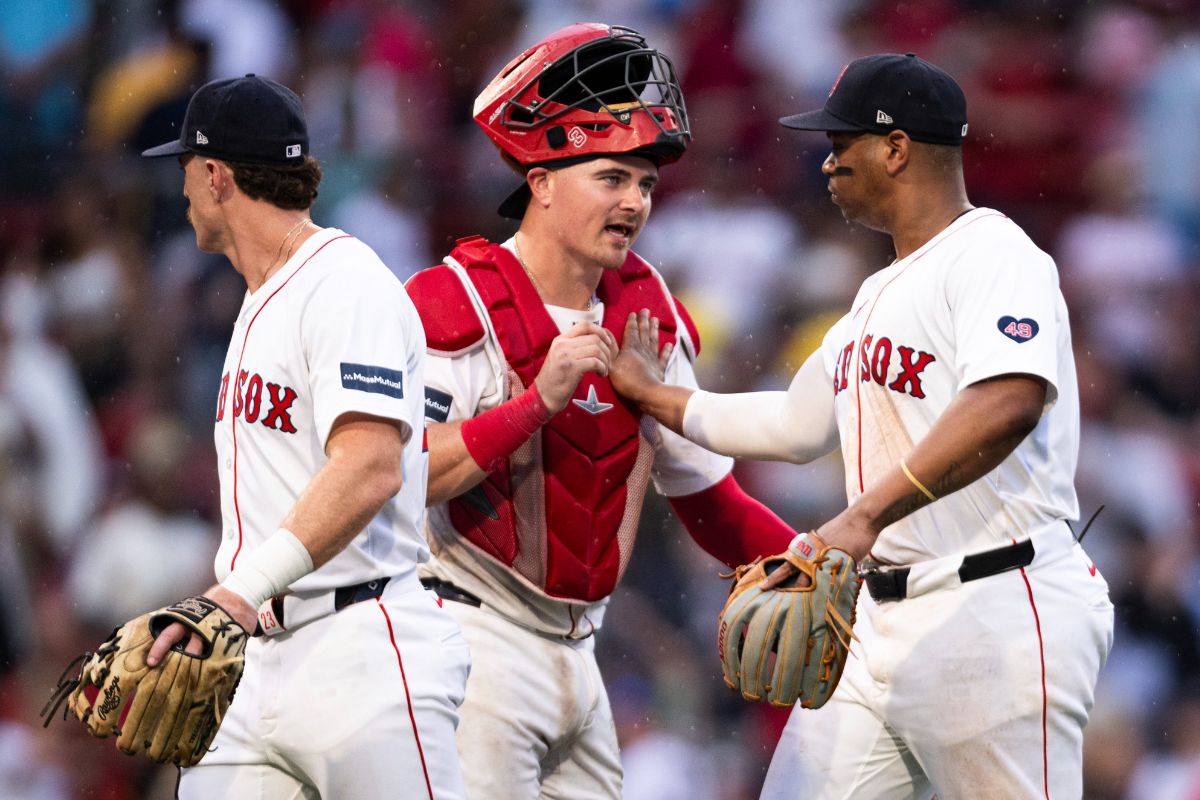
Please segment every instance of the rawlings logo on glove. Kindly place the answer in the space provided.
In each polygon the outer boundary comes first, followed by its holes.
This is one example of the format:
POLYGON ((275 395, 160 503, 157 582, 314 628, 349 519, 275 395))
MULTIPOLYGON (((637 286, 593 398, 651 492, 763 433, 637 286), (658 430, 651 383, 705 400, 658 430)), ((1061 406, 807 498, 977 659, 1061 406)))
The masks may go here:
POLYGON ((222 607, 205 597, 192 597, 135 619, 118 628, 95 652, 86 652, 69 665, 42 711, 47 726, 62 703, 99 739, 115 734, 117 748, 129 755, 143 753, 156 762, 172 762, 182 767, 194 766, 205 755, 232 700, 243 669, 247 634, 222 607), (158 634, 173 622, 180 622, 202 639, 203 651, 197 656, 183 651, 186 640, 170 650, 157 667, 149 667, 145 660, 158 634), (82 661, 81 673, 71 679, 67 674, 82 661))
POLYGON ((733 573, 734 583, 720 617, 718 648, 726 684, 740 691, 747 700, 766 700, 774 706, 789 707, 799 701, 803 708, 820 708, 834 692, 843 671, 853 635, 856 602, 861 582, 854 559, 845 552, 830 547, 813 532, 797 536, 786 552, 739 567, 733 573), (794 573, 772 589, 758 587, 771 573, 787 564, 794 573))

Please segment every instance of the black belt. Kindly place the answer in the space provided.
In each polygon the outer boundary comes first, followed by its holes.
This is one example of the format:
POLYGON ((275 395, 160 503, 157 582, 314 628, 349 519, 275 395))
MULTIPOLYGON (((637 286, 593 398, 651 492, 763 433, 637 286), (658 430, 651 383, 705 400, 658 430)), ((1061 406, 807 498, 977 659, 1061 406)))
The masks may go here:
POLYGON ((482 606, 481 600, 474 595, 450 583, 437 578, 421 578, 421 583, 425 589, 432 591, 439 597, 444 599, 462 603, 478 608, 482 606))
POLYGON ((334 611, 338 612, 350 605, 366 600, 375 599, 381 596, 391 577, 385 577, 351 586, 336 589, 334 597, 334 611))
MULTIPOLYGON (((366 600, 374 599, 380 597, 391 577, 384 577, 355 585, 334 589, 334 613, 338 612, 350 605, 366 600)), ((271 608, 280 628, 286 628, 284 594, 280 594, 270 597, 271 608)), ((263 632, 260 624, 256 626, 255 636, 261 636, 263 632)))
MULTIPOLYGON (((959 579, 965 583, 1027 566, 1032 563, 1035 553, 1032 541, 1028 539, 1014 544, 979 553, 965 556, 958 571, 959 579)), ((884 568, 873 568, 862 571, 862 577, 869 593, 876 601, 901 600, 907 598, 907 582, 912 567, 906 566, 892 569, 884 568)))

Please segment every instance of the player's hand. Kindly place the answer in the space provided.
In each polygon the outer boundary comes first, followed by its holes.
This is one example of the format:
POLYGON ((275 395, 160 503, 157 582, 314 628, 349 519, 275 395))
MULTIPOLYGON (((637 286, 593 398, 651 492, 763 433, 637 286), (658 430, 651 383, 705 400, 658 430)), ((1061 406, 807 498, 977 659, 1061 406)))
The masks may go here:
MULTIPOLYGON (((203 650, 203 640, 183 625, 176 622, 168 626, 158 635, 147 656, 146 663, 151 667, 156 666, 171 648, 191 635, 183 651, 193 655, 200 655, 203 650)), ((243 629, 252 634, 257 627, 257 611, 241 596, 219 585, 215 585, 203 594, 226 610, 243 629)))
POLYGON ((581 323, 556 337, 552 342, 543 365, 534 382, 549 412, 556 413, 566 407, 584 374, 591 372, 606 377, 619 350, 612 332, 594 323, 581 323))
POLYGON ((609 377, 614 387, 621 395, 635 402, 640 402, 647 392, 664 381, 666 366, 672 353, 672 344, 668 343, 660 351, 658 347, 659 333, 659 321, 657 317, 652 317, 648 309, 642 309, 638 314, 631 313, 626 321, 623 344, 613 364, 609 377))
POLYGON ((864 517, 853 509, 847 509, 816 530, 817 535, 829 545, 846 552, 859 563, 867 557, 877 538, 878 531, 871 528, 864 517))
POLYGON ((758 584, 759 588, 766 590, 772 589, 788 580, 799 572, 798 568, 787 562, 783 562, 767 575, 766 579, 762 581, 758 584))

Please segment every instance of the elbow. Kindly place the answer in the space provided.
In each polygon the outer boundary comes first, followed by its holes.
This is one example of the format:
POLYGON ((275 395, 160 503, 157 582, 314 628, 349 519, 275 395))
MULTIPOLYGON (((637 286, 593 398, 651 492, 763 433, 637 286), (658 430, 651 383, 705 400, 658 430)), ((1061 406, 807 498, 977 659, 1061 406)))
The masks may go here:
POLYGON ((1017 396, 1010 398, 1008 405, 1008 413, 1002 417, 1005 421, 1003 433, 1005 437, 1020 442, 1035 430, 1043 415, 1046 396, 1045 386, 1029 381, 1029 386, 1017 396))
POLYGON ((364 504, 380 508, 399 492, 403 485, 401 461, 398 453, 395 459, 379 459, 370 464, 360 473, 361 479, 359 483, 363 497, 364 504))

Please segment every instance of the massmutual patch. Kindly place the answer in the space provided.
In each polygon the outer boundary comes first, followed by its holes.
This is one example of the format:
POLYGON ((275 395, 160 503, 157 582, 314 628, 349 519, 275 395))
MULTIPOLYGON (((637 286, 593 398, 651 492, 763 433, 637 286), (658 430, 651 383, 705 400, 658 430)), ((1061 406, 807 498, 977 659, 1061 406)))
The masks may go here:
POLYGON ((377 366, 342 362, 341 366, 341 381, 343 388, 367 392, 382 394, 399 399, 403 399, 403 373, 399 371, 377 366))
POLYGON ((425 390, 425 417, 434 422, 444 423, 448 419, 453 399, 452 395, 427 386, 425 390))

